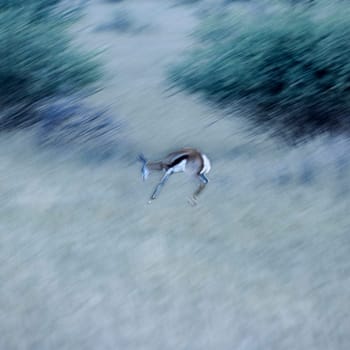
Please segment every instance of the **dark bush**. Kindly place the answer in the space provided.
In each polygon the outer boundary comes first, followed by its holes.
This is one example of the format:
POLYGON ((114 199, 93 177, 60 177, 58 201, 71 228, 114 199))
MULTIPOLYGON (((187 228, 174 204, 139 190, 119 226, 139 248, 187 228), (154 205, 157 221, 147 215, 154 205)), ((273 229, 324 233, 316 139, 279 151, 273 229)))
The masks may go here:
POLYGON ((124 10, 120 11, 114 12, 113 17, 109 22, 98 27, 97 30, 113 30, 121 32, 132 32, 136 30, 136 21, 127 11, 124 10))
POLYGON ((37 110, 38 124, 38 141, 40 145, 64 151, 70 153, 77 153, 92 159, 105 159, 115 155, 120 145, 120 138, 121 124, 117 122, 105 111, 95 108, 91 108, 84 105, 79 99, 69 98, 62 98, 58 99, 45 101, 37 110))
POLYGON ((127 11, 123 10, 119 10, 115 12, 114 11, 112 19, 108 22, 97 27, 96 30, 101 31, 107 30, 116 31, 121 33, 136 34, 150 28, 150 25, 148 24, 139 23, 139 20, 132 15, 132 14, 127 11))
POLYGON ((98 66, 92 54, 88 55, 72 47, 71 40, 66 30, 66 26, 59 21, 54 20, 40 21, 33 23, 31 13, 23 10, 10 9, 0 12, 0 103, 1 113, 0 124, 1 128, 10 127, 17 127, 25 123, 35 122, 36 118, 32 108, 39 100, 57 95, 68 95, 78 91, 97 81, 99 74, 98 66))
POLYGON ((322 2, 311 6, 277 6, 257 14, 249 10, 209 19, 203 23, 196 35, 199 45, 189 52, 185 59, 170 71, 170 77, 175 84, 193 93, 199 92, 215 102, 226 104, 239 100, 254 108, 255 112, 252 117, 257 124, 263 124, 286 131, 294 136, 315 134, 319 132, 348 129, 350 122, 350 10, 347 3, 333 2, 329 7, 322 2))
POLYGON ((196 4, 202 1, 200 0, 175 0, 175 4, 178 5, 187 5, 196 4))

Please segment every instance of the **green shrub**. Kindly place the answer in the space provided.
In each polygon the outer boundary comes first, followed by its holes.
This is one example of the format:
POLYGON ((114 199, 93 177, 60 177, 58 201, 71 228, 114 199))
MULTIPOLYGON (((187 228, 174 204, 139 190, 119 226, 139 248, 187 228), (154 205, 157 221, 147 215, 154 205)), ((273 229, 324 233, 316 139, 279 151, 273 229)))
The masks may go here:
POLYGON ((187 54, 186 58, 170 70, 170 78, 175 84, 193 93, 200 92, 213 101, 225 104, 240 100, 254 108, 253 120, 259 124, 263 123, 296 135, 314 134, 318 132, 348 128, 350 123, 350 10, 345 3, 333 2, 330 7, 321 3, 305 7, 301 5, 289 7, 281 6, 255 14, 249 11, 209 19, 204 22, 196 34, 198 45, 187 54))
POLYGON ((55 21, 65 22, 77 19, 81 13, 82 4, 75 1, 63 0, 0 0, 0 12, 8 10, 25 11, 32 22, 47 20, 51 20, 54 18, 55 21))
POLYGON ((36 8, 36 9, 40 11, 40 9, 45 9, 49 11, 52 7, 56 6, 63 0, 0 0, 0 10, 17 9, 26 7, 27 8, 32 6, 36 8))
POLYGON ((31 14, 25 11, 11 10, 0 12, 0 71, 0 104, 2 114, 6 108, 11 107, 10 112, 2 115, 1 122, 1 127, 9 127, 21 125, 25 118, 26 123, 34 118, 31 114, 33 105, 42 99, 58 95, 67 95, 81 90, 85 87, 95 82, 99 76, 98 66, 91 54, 87 55, 72 47, 70 38, 67 33, 65 26, 55 21, 40 21, 32 23, 31 14))

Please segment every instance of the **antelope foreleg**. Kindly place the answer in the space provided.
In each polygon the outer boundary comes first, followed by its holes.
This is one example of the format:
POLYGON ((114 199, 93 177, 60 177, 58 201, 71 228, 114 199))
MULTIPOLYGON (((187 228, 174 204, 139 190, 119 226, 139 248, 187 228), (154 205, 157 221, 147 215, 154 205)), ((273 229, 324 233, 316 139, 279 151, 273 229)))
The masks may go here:
POLYGON ((161 180, 156 187, 150 199, 149 204, 152 200, 156 199, 159 194, 161 189, 167 181, 172 173, 173 173, 172 170, 169 169, 164 175, 161 180))

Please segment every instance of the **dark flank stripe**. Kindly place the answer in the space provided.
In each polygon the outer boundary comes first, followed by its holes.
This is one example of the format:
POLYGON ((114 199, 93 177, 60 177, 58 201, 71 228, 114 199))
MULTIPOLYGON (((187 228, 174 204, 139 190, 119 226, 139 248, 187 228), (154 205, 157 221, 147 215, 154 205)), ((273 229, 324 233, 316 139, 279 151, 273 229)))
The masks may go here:
POLYGON ((187 155, 183 155, 181 156, 178 158, 177 158, 171 162, 168 166, 170 167, 168 168, 171 168, 179 164, 181 161, 186 160, 187 160, 189 156, 187 155))

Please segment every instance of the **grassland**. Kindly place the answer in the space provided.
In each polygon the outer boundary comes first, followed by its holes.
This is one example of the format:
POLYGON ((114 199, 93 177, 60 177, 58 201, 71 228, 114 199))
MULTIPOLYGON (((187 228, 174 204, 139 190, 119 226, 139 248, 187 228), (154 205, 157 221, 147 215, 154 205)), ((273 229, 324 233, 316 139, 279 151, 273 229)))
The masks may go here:
POLYGON ((40 149, 29 131, 1 135, 0 147, 0 350, 92 349, 192 350, 215 349, 271 349, 348 350, 350 343, 349 327, 350 265, 349 213, 350 203, 350 141, 345 138, 320 137, 306 144, 291 148, 262 134, 255 134, 244 124, 237 109, 237 118, 226 118, 224 113, 185 93, 170 95, 165 80, 165 69, 191 42, 190 34, 197 22, 197 5, 172 7, 167 1, 145 0, 105 2, 89 1, 85 15, 74 29, 81 44, 98 49, 105 48, 102 57, 108 72, 104 89, 90 99, 92 104, 107 106, 124 119, 128 148, 123 146, 122 157, 99 163, 83 161, 69 154, 40 149), (196 184, 181 175, 171 178, 158 200, 148 206, 147 199, 159 177, 156 173, 146 184, 141 181, 136 156, 140 150, 151 158, 157 158, 174 148, 190 144, 203 149, 214 162, 209 185, 196 208, 189 207, 185 200, 196 184), (149 18, 151 29, 134 33, 94 30, 110 20, 114 10, 129 11, 133 18, 143 23, 149 18))

